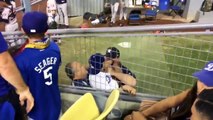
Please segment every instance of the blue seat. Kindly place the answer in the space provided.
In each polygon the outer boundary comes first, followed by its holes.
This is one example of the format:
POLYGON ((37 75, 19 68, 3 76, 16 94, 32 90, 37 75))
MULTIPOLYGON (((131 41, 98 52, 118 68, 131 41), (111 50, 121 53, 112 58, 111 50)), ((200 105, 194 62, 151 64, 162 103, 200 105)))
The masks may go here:
POLYGON ((186 4, 186 0, 178 0, 178 2, 170 7, 171 11, 169 14, 173 16, 173 19, 176 15, 180 15, 178 16, 182 17, 182 13, 184 8, 182 7, 186 4), (173 15, 171 14, 174 13, 173 15))
POLYGON ((139 10, 132 10, 129 15, 128 19, 128 23, 131 24, 140 24, 141 22, 141 18, 140 14, 141 16, 141 11, 139 10))
POLYGON ((157 14, 157 10, 153 10, 149 9, 151 10, 146 10, 145 15, 146 20, 147 19, 151 17, 151 18, 156 19, 157 14))
POLYGON ((130 14, 129 16, 129 20, 140 20, 141 19, 139 14, 130 14))

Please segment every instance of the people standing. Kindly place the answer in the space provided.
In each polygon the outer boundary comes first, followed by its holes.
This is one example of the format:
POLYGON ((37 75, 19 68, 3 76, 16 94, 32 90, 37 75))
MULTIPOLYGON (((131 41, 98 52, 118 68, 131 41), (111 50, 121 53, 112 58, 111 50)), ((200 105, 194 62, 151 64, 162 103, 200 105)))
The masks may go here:
POLYGON ((127 10, 125 2, 125 0, 120 0, 120 17, 119 18, 120 22, 120 26, 123 26, 124 24, 125 23, 123 22, 127 20, 127 10), (122 20, 124 19, 124 21, 122 20))
MULTIPOLYGON (((28 87, 24 82, 12 58, 8 52, 7 51, 8 47, 6 42, 1 33, 0 34, 0 72, 1 76, 0 81, 0 119, 7 119, 7 120, 11 119, 15 119, 16 117, 22 117, 17 115, 15 108, 14 104, 20 106, 19 103, 21 103, 21 105, 25 105, 23 104, 26 103, 26 111, 29 112, 30 112, 34 105, 34 100, 30 92, 28 87), (14 88, 19 97, 17 96, 12 92, 14 88)), ((19 108, 19 112, 21 111, 19 108)))
POLYGON ((111 19, 110 26, 111 26, 116 23, 116 16, 119 8, 119 4, 120 0, 110 0, 111 12, 111 19))
POLYGON ((67 0, 56 0, 57 6, 59 17, 59 26, 62 28, 68 28, 69 26, 68 16, 67 7, 67 0))

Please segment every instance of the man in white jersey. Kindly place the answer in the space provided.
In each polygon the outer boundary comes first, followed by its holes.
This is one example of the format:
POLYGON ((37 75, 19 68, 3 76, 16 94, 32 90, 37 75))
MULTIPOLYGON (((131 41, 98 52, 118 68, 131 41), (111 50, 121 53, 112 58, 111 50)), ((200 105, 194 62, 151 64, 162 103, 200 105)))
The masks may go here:
POLYGON ((119 86, 116 80, 115 80, 111 77, 110 73, 104 72, 102 68, 103 68, 103 64, 105 60, 104 56, 99 53, 95 53, 97 54, 93 54, 89 59, 89 66, 90 64, 89 71, 89 80, 91 87, 98 89, 104 90, 108 90, 117 89, 119 88, 119 86))
POLYGON ((95 53, 97 54, 93 54, 89 59, 89 71, 88 69, 89 77, 89 82, 91 87, 98 89, 105 90, 109 90, 121 88, 120 90, 122 90, 129 93, 135 96, 136 90, 131 84, 135 82, 133 77, 128 74, 120 73, 117 72, 112 69, 110 60, 106 61, 105 62, 105 57, 99 53, 95 53), (120 82, 126 84, 122 86, 119 86, 119 84, 120 82), (113 78, 117 78, 117 80, 115 79, 113 78))

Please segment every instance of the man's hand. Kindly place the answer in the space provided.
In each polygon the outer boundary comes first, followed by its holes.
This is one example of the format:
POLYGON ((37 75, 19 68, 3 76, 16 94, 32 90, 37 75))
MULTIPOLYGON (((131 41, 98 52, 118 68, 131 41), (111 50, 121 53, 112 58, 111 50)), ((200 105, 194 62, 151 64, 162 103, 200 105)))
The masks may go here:
POLYGON ((137 111, 138 112, 134 111, 132 113, 132 120, 148 120, 146 118, 141 112, 137 111))
POLYGON ((112 67, 115 72, 122 73, 121 64, 121 63, 116 61, 115 63, 114 61, 112 67))
POLYGON ((111 68, 111 65, 113 61, 111 60, 106 60, 103 64, 103 68, 105 72, 108 72, 108 68, 111 68))
POLYGON ((129 115, 124 118, 124 120, 147 120, 145 116, 143 116, 140 112, 136 111, 133 111, 132 114, 129 115))
POLYGON ((122 86, 123 91, 130 93, 131 95, 135 95, 136 93, 136 89, 128 85, 123 85, 125 86, 122 86))
POLYGON ((19 96, 20 104, 23 106, 26 100, 27 105, 26 108, 27 113, 29 113, 33 107, 34 105, 34 99, 30 92, 28 86, 27 89, 26 89, 22 91, 16 91, 19 96))

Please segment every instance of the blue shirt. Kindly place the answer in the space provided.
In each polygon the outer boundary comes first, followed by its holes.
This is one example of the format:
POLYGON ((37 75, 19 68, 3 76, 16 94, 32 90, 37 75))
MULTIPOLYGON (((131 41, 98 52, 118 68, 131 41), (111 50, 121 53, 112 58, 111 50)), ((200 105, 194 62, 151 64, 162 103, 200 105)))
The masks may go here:
POLYGON ((91 87, 88 79, 89 78, 89 74, 87 74, 87 78, 83 79, 78 79, 77 81, 77 79, 72 81, 72 82, 74 86, 83 87, 91 87))
POLYGON ((56 3, 59 4, 67 3, 67 0, 56 0, 56 3))
MULTIPOLYGON (((3 80, 5 79, 0 76, 0 96, 2 96, 8 93, 10 89, 10 86, 6 80, 3 80)), ((3 37, 2 33, 0 31, 0 54, 6 51, 7 51, 8 47, 8 46, 4 38, 3 37)))
POLYGON ((0 33, 0 53, 7 51, 8 47, 8 46, 1 32, 0 33))
POLYGON ((35 105, 28 115, 31 118, 35 120, 58 120, 61 108, 61 102, 59 89, 58 84, 58 72, 61 62, 61 57, 59 47, 53 42, 51 42, 49 46, 44 49, 25 48, 22 53, 21 53, 15 57, 15 60, 20 71, 25 81, 29 87, 32 94, 35 100, 35 105))

